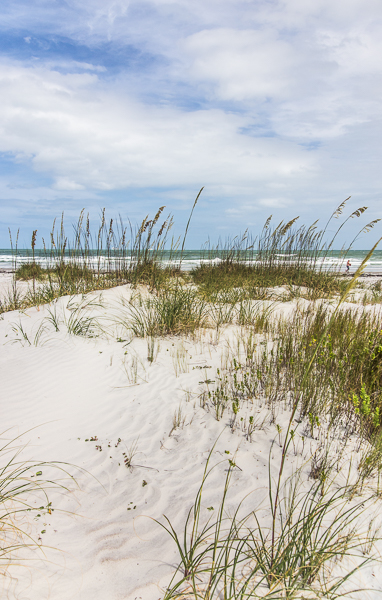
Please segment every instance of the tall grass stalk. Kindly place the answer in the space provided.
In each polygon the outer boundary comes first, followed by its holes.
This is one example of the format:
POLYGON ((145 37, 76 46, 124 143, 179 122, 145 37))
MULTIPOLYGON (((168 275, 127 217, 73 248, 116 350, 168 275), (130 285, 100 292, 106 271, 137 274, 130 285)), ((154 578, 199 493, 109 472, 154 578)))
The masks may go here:
MULTIPOLYGON (((13 277, 12 282, 12 292, 8 299, 8 310, 15 310, 20 307, 21 303, 21 296, 17 289, 17 284, 16 277, 13 277)), ((17 267, 18 244, 19 234, 19 229, 18 229, 14 245, 12 235, 10 228, 8 228, 12 255, 12 268, 16 273, 17 267)))
POLYGON ((202 187, 199 192, 195 200, 187 223, 186 226, 184 235, 181 249, 179 267, 181 270, 181 264, 182 264, 184 248, 190 223, 192 218, 193 213, 198 201, 201 194, 204 188, 205 187, 202 187))
MULTIPOLYGON (((115 223, 112 218, 107 224, 104 208, 101 214, 100 224, 96 236, 91 233, 89 215, 82 210, 78 220, 74 227, 74 240, 70 240, 65 230, 63 213, 58 228, 55 219, 51 230, 49 243, 42 239, 44 261, 46 266, 36 263, 37 230, 33 231, 31 244, 32 250, 32 261, 18 265, 18 233, 15 245, 10 234, 14 276, 12 286, 12 298, 2 302, 1 307, 2 312, 50 301, 63 295, 85 294, 92 290, 107 288, 125 283, 137 284, 145 283, 154 289, 178 271, 176 267, 163 268, 163 254, 167 246, 169 233, 173 225, 173 220, 170 214, 161 224, 160 219, 165 207, 161 207, 152 220, 146 217, 135 232, 130 223, 130 239, 128 239, 127 230, 121 218, 115 223), (32 280, 32 289, 22 296, 17 292, 17 279, 32 280), (41 283, 36 287, 37 280, 41 283)), ((177 250, 178 241, 171 240, 170 261, 177 250)))
MULTIPOLYGON (((91 312, 96 308, 103 307, 102 298, 96 300, 85 296, 79 302, 72 299, 67 303, 67 308, 70 312, 70 317, 64 320, 69 334, 90 338, 99 337, 103 332, 99 319, 99 318, 91 312)), ((50 315, 50 319, 52 322, 52 315, 50 315)))
MULTIPOLYGON (((340 265, 334 269, 325 267, 325 262, 331 255, 333 244, 342 228, 350 218, 359 217, 365 212, 366 207, 362 207, 353 212, 337 229, 329 242, 325 241, 328 226, 332 219, 341 216, 346 200, 332 215, 324 229, 319 231, 316 220, 312 225, 296 227, 297 217, 287 222, 282 221, 272 229, 270 216, 257 238, 252 238, 248 231, 242 235, 205 249, 204 263, 193 270, 192 275, 194 281, 208 298, 221 289, 236 288, 245 288, 248 298, 255 297, 257 289, 285 285, 303 286, 314 291, 317 296, 329 296, 343 290, 338 278, 340 265)), ((370 230, 376 223, 372 221, 360 231, 370 230)), ((345 251, 350 250, 351 244, 345 251)))

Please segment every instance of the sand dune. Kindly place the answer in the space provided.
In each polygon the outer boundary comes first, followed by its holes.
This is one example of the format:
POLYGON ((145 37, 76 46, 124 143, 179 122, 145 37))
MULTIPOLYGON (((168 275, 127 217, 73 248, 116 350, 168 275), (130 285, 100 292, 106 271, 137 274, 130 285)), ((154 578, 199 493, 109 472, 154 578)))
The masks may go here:
MULTIPOLYGON (((44 554, 34 551, 25 566, 11 565, 4 580, 4 596, 21 600, 156 600, 161 597, 179 561, 174 542, 156 522, 166 514, 180 531, 200 484, 208 454, 215 443, 210 464, 218 464, 209 477, 202 503, 203 519, 218 508, 230 457, 236 457, 226 510, 231 511, 247 496, 242 508, 243 514, 266 502, 268 491, 268 461, 272 442, 276 439, 270 456, 272 473, 276 478, 281 453, 274 418, 263 429, 255 431, 250 441, 240 426, 230 427, 228 413, 219 421, 201 406, 200 395, 206 386, 203 382, 214 378, 228 352, 237 342, 239 326, 224 326, 217 338, 214 330, 203 330, 193 337, 169 336, 158 340, 157 355, 152 363, 148 361, 147 340, 132 337, 117 324, 122 298, 128 299, 132 291, 125 286, 101 292, 103 305, 91 310, 102 330, 99 337, 91 338, 68 334, 64 321, 70 317, 67 297, 60 298, 55 305, 60 331, 55 331, 46 306, 4 314, 0 323, 0 363, 3 441, 20 436, 14 446, 23 446, 21 457, 25 460, 62 461, 73 479, 49 466, 39 477, 60 480, 67 489, 49 491, 53 512, 41 511, 39 517, 27 515, 29 532, 44 548, 44 554), (20 325, 27 334, 31 345, 20 334, 20 325), (46 327, 38 338, 38 328, 43 321, 46 327)), ((312 439, 288 457, 286 475, 290 474, 316 451, 319 440, 312 439)), ((373 564, 359 576, 365 587, 381 590, 382 566, 373 564)), ((288 421, 291 409, 280 403, 276 420, 282 429, 288 421)), ((295 308, 295 303, 285 303, 274 308, 286 314, 295 308)), ((260 416, 267 417, 267 409, 260 400, 254 407, 260 416)), ((378 598, 379 593, 363 592, 363 598, 378 598)), ((36 498, 30 501, 38 507, 40 499, 36 498)), ((95 292, 92 297, 99 300, 101 293, 95 292)), ((308 466, 302 473, 308 477, 308 466)), ((296 423, 296 430, 304 425, 296 423)))

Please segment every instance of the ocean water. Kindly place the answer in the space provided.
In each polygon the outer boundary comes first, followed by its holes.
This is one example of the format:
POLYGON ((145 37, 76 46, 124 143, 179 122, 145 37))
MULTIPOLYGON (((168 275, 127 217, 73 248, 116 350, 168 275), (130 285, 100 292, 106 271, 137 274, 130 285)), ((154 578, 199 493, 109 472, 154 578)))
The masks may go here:
MULTIPOLYGON (((350 272, 354 272, 362 262, 370 250, 350 250, 345 256, 340 250, 332 250, 329 255, 320 257, 317 262, 317 266, 326 269, 345 270, 347 260, 350 260, 351 266, 350 272)), ((220 251, 210 252, 208 256, 205 250, 184 250, 182 261, 182 269, 186 270, 190 270, 203 263, 214 262, 216 263, 222 260, 220 251)), ((11 271, 23 263, 32 261, 31 250, 17 250, 17 257, 10 249, 0 249, 0 271, 11 271)), ((114 267, 118 260, 116 257, 112 258, 109 263, 105 252, 100 256, 96 255, 96 251, 91 251, 88 261, 93 267, 97 267, 99 262, 101 269, 114 267)), ((382 272, 382 250, 376 250, 367 263, 365 271, 370 273, 375 272, 382 272)), ((48 253, 42 250, 35 250, 35 261, 44 267, 52 263, 48 253)), ((161 261, 163 265, 179 264, 180 254, 174 256, 170 251, 163 252, 161 261)), ((294 255, 281 255, 275 255, 281 260, 287 260, 293 263, 294 255)), ((247 262, 249 263, 256 260, 256 253, 247 262)))

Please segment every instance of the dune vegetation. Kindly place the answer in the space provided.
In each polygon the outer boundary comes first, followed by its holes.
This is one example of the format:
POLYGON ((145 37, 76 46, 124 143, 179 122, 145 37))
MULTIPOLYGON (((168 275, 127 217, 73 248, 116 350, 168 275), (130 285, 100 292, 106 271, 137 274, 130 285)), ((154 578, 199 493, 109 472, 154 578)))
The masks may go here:
MULTIPOLYGON (((296 218, 273 227, 269 218, 258 236, 252 239, 248 233, 213 247, 205 247, 202 264, 187 272, 181 268, 189 222, 183 239, 171 239, 172 218, 163 218, 163 206, 151 220, 147 216, 136 230, 102 216, 98 231, 92 236, 88 215, 81 213, 71 241, 66 236, 63 218, 57 232, 54 224, 48 245, 43 244, 41 265, 36 252, 36 230, 32 237, 30 261, 18 264, 17 239, 12 241, 14 253, 14 279, 8 295, 1 299, 1 312, 22 311, 32 306, 45 305, 46 311, 35 329, 14 322, 11 342, 36 347, 60 330, 69 336, 106 339, 125 344, 127 356, 132 339, 146 339, 148 365, 155 363, 162 341, 171 338, 221 349, 219 367, 201 370, 198 390, 188 390, 201 409, 249 444, 254 444, 258 432, 267 432, 273 438, 267 461, 278 464, 277 477, 269 475, 266 508, 246 510, 247 498, 240 502, 233 513, 225 509, 233 472, 241 468, 234 454, 224 457, 227 478, 222 482, 220 506, 209 513, 203 509, 203 497, 214 467, 212 447, 197 495, 190 503, 182 532, 172 525, 172 512, 158 521, 165 535, 171 537, 180 558, 162 598, 227 599, 266 598, 270 599, 358 597, 351 577, 377 557, 378 535, 374 513, 380 512, 382 456, 382 335, 380 305, 382 298, 380 283, 363 289, 359 279, 376 245, 351 278, 320 266, 335 246, 338 234, 349 218, 358 218, 367 210, 363 206, 341 222, 331 240, 327 239, 328 226, 347 208, 344 201, 324 226, 297 226, 296 218), (108 305, 101 291, 118 286, 127 286, 130 294, 117 305, 108 305), (298 466, 287 477, 286 462, 293 456, 299 458, 298 466), (288 415, 280 425, 278 418, 280 406, 288 415), (21 280, 29 282, 28 290, 21 293, 19 286, 21 280), (69 295, 64 308, 57 300, 69 295)), ((3 447, 1 451, 3 474, 11 471, 15 493, 29 494, 31 484, 18 488, 31 466, 13 468, 3 447)), ((189 370, 188 354, 180 343, 172 355, 176 377, 189 370)), ((139 383, 139 359, 132 354, 125 370, 130 384, 139 383)), ((181 408, 175 413, 171 432, 184 426, 181 408)), ((9 509, 5 507, 0 522, 10 526, 9 509)), ((360 229, 366 232, 376 225, 375 220, 360 229)), ((7 506, 8 498, 3 493, 1 507, 7 506)), ((2 556, 9 555, 5 545, 2 556)))

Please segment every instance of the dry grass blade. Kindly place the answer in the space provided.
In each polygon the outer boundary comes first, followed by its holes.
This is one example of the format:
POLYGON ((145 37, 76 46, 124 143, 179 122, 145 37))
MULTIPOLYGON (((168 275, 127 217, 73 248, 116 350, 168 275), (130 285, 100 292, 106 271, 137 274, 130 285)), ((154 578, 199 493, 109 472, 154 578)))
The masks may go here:
POLYGON ((189 227, 193 213, 198 201, 201 194, 204 188, 205 187, 202 187, 199 192, 195 200, 187 223, 183 240, 181 249, 181 253, 179 267, 180 269, 182 261, 183 257, 183 253, 189 227))

